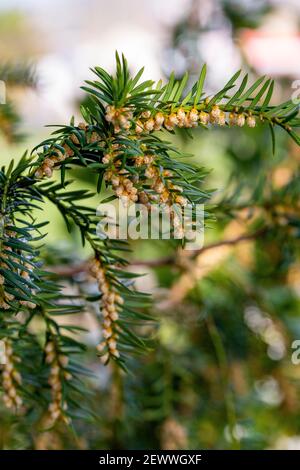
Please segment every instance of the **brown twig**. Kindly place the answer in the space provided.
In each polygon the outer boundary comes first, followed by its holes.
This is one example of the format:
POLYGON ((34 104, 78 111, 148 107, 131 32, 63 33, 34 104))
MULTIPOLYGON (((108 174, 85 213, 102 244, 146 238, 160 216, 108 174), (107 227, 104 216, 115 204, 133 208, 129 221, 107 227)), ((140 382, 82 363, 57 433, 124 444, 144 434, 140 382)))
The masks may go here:
MULTIPOLYGON (((241 242, 255 239, 265 234, 269 230, 265 227, 254 232, 249 234, 245 234, 232 239, 223 240, 216 242, 210 244, 196 250, 187 251, 188 257, 190 258, 194 258, 207 251, 222 246, 231 245, 235 245, 241 242)), ((176 264, 176 258, 173 256, 168 256, 157 259, 151 260, 134 260, 129 264, 136 266, 158 267, 163 266, 176 264)))
MULTIPOLYGON (((244 234, 235 238, 223 240, 206 245, 199 249, 195 250, 187 251, 188 258, 192 259, 207 251, 223 246, 232 246, 244 241, 253 240, 263 235, 268 231, 267 226, 249 234, 244 234)), ((75 275, 87 272, 88 270, 89 263, 85 261, 83 263, 70 266, 65 266, 63 265, 50 267, 49 270, 62 277, 71 277, 75 275)), ((130 262, 130 266, 143 266, 153 268, 177 264, 177 259, 174 255, 150 260, 134 260, 130 262)))

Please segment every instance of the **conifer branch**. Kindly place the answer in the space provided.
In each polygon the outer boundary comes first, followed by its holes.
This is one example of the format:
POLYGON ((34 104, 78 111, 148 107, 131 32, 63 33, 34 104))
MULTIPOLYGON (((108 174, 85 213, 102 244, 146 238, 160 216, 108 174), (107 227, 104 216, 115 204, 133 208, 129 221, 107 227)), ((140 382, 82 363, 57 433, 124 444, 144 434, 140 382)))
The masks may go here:
MULTIPOLYGON (((273 81, 261 78, 247 88, 247 75, 236 88, 240 72, 236 73, 220 91, 213 96, 207 96, 204 91, 206 68, 202 69, 200 77, 191 90, 186 90, 187 74, 179 83, 172 75, 166 85, 155 84, 151 81, 140 82, 142 71, 132 78, 125 58, 116 55, 117 69, 114 77, 98 67, 93 70, 97 77, 96 81, 88 81, 83 88, 90 96, 81 109, 83 121, 76 126, 72 118, 69 125, 59 126, 48 139, 33 149, 31 157, 24 155, 17 165, 12 164, 0 172, 0 339, 6 337, 8 365, 3 373, 4 402, 9 407, 24 406, 24 410, 32 408, 37 386, 41 388, 40 408, 49 414, 53 424, 59 419, 68 425, 76 413, 73 397, 82 394, 83 388, 78 376, 87 372, 71 358, 84 349, 84 345, 66 334, 68 330, 55 320, 56 316, 72 313, 80 313, 87 301, 97 302, 101 318, 101 339, 97 349, 103 363, 113 361, 126 370, 126 355, 146 350, 148 342, 133 325, 142 324, 152 319, 147 312, 150 296, 134 290, 135 275, 125 270, 128 261, 124 254, 129 248, 127 242, 99 237, 96 232, 97 220, 95 209, 82 202, 93 195, 87 190, 72 190, 68 175, 68 169, 83 168, 88 175, 98 175, 95 191, 100 192, 106 187, 126 205, 135 202, 141 203, 149 211, 158 204, 164 204, 170 212, 173 234, 180 230, 176 213, 173 208, 174 203, 182 209, 189 204, 195 212, 196 204, 207 202, 212 194, 202 186, 207 170, 180 160, 181 154, 163 137, 181 127, 190 133, 192 129, 219 126, 253 127, 268 124, 274 137, 274 128, 281 127, 300 145, 300 140, 296 130, 299 126, 298 106, 290 101, 277 106, 270 105, 273 91, 273 81), (43 270, 39 244, 44 238, 42 230, 47 222, 39 224, 34 220, 33 210, 40 209, 47 199, 57 207, 69 229, 74 225, 79 229, 83 244, 88 242, 94 253, 89 269, 98 286, 98 294, 90 298, 75 299, 62 293, 60 286, 50 273, 43 270), (43 341, 39 341, 29 328, 37 318, 44 324, 45 333, 43 341), (23 371, 21 380, 16 371, 17 357, 21 358, 23 371), (51 180, 54 170, 60 170, 61 182, 51 180)), ((268 227, 235 238, 218 242, 191 253, 192 257, 222 245, 232 245, 264 236, 268 227)), ((147 263, 153 266, 173 263, 173 256, 147 263)), ((205 212, 205 221, 212 217, 211 210, 205 212)), ((77 331, 75 325, 70 327, 70 331, 77 331)), ((180 233, 182 240, 184 246, 184 233, 180 233)), ((136 264, 146 264, 137 260, 136 264)))

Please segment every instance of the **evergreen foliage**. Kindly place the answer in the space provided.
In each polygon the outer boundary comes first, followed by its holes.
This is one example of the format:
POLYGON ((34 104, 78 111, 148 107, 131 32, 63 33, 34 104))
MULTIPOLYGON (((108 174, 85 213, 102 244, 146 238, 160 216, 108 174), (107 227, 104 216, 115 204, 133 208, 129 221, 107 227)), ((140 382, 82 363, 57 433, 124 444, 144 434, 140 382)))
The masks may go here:
MULTIPOLYGON (((188 75, 177 81, 172 74, 167 84, 141 81, 142 71, 131 77, 126 59, 117 55, 115 77, 98 66, 94 70, 96 81, 87 81, 83 88, 89 96, 80 110, 84 121, 76 125, 72 117, 70 124, 58 127, 47 140, 37 145, 30 155, 25 154, 19 163, 1 169, 0 176, 0 334, 6 345, 7 363, 2 372, 3 399, 7 407, 26 414, 33 420, 44 420, 49 425, 61 420, 68 424, 76 417, 91 417, 95 413, 80 402, 87 391, 81 376, 89 373, 78 358, 85 347, 76 337, 78 324, 61 324, 57 319, 61 316, 73 314, 80 316, 88 303, 99 305, 101 317, 101 340, 96 350, 103 363, 112 365, 117 376, 135 353, 152 354, 157 345, 147 334, 146 326, 153 318, 150 313, 150 297, 134 288, 135 276, 127 270, 129 245, 126 241, 101 238, 95 233, 98 220, 95 208, 84 202, 92 196, 87 190, 73 190, 69 172, 77 167, 97 178, 95 192, 100 193, 106 187, 112 189, 113 198, 120 198, 124 204, 140 202, 150 211, 152 206, 163 203, 171 208, 175 202, 183 207, 187 204, 209 203, 211 194, 203 185, 207 171, 181 159, 182 155, 167 139, 168 133, 184 132, 190 137, 196 128, 204 131, 214 126, 242 128, 248 126, 254 133, 257 126, 269 127, 274 153, 276 128, 282 128, 299 146, 300 140, 296 130, 300 126, 299 105, 289 101, 275 106, 271 104, 274 82, 264 77, 249 85, 247 75, 242 77, 239 70, 214 97, 205 95, 206 66, 202 68, 199 78, 190 90, 186 90, 188 75), (88 261, 91 279, 96 279, 99 290, 95 295, 65 294, 58 276, 45 269, 40 252, 44 242, 46 222, 36 223, 35 210, 42 210, 46 199, 57 207, 69 229, 75 226, 79 229, 83 244, 90 244, 94 258, 88 261), (51 178, 55 170, 60 171, 60 181, 51 178)), ((236 239, 218 243, 232 245, 244 240, 280 238, 287 248, 299 237, 298 193, 299 175, 295 175, 289 183, 279 189, 264 181, 255 186, 252 193, 241 199, 242 190, 226 194, 216 207, 207 206, 206 221, 216 217, 225 223, 236 218, 243 209, 257 208, 258 216, 254 217, 249 231, 236 239)), ((226 367, 223 347, 210 311, 222 316, 217 308, 207 303, 207 327, 215 346, 221 367, 226 367)), ((219 296, 226 295, 226 279, 216 275, 206 281, 206 289, 213 283, 219 296)), ((182 363, 170 365, 170 380, 178 375, 189 381, 182 363)), ((234 425, 231 393, 225 397, 231 432, 234 425)), ((200 253, 218 247, 217 243, 190 254, 190 261, 196 260, 200 253)), ((196 303, 200 301, 192 279, 189 285, 196 303)), ((185 239, 173 243, 179 253, 185 239)), ((170 259, 161 259, 161 265, 170 264, 174 258, 173 253, 170 259)), ((176 214, 172 213, 173 228, 176 233, 176 214)), ((247 304, 242 292, 238 302, 247 304)), ((253 279, 253 296, 257 295, 253 279)), ((147 381, 147 373, 143 372, 143 380, 147 381)))

